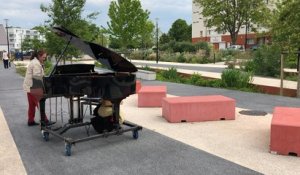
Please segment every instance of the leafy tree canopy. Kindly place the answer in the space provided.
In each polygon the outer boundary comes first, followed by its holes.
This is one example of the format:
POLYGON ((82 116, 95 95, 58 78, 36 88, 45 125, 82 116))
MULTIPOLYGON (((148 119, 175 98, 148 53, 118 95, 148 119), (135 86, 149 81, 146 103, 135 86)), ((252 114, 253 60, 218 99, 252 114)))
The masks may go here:
POLYGON ((174 40, 177 41, 190 41, 191 39, 191 25, 189 26, 185 20, 181 19, 177 19, 172 25, 168 33, 169 37, 174 40))
MULTIPOLYGON (((97 12, 89 14, 85 17, 81 17, 86 0, 52 0, 52 2, 47 6, 43 4, 40 5, 41 10, 47 14, 49 18, 46 22, 47 26, 49 29, 54 26, 59 25, 57 26, 62 26, 73 32, 85 40, 92 41, 96 41, 100 34, 100 29, 89 21, 95 19, 98 14, 97 12)), ((52 55, 56 55, 60 54, 63 48, 66 44, 66 42, 60 38, 56 36, 53 32, 46 32, 46 39, 47 41, 46 46, 48 53, 52 55)), ((77 56, 80 52, 73 47, 69 47, 65 55, 73 56, 77 56)))
POLYGON ((285 0, 281 2, 283 3, 277 4, 277 9, 274 13, 274 18, 271 25, 272 29, 273 39, 274 41, 279 43, 283 48, 284 49, 292 48, 296 49, 300 48, 300 17, 299 13, 300 9, 300 1, 298 0, 285 0))
POLYGON ((140 0, 119 0, 115 1, 112 1, 110 5, 108 15, 110 18, 110 22, 107 23, 108 25, 107 33, 110 34, 113 42, 118 42, 119 44, 114 43, 115 46, 119 45, 122 48, 138 47, 142 47, 145 43, 150 41, 153 36, 152 33, 154 28, 154 24, 149 20, 149 16, 150 12, 147 10, 143 10, 141 6, 140 0))
POLYGON ((163 33, 159 39, 159 43, 161 44, 165 44, 170 42, 171 40, 168 34, 164 33, 163 33))
POLYGON ((253 28, 257 24, 264 24, 266 21, 270 11, 266 5, 265 0, 194 0, 202 9, 202 14, 206 22, 206 26, 211 28, 215 28, 216 31, 221 32, 229 32, 231 36, 231 40, 234 45, 237 39, 237 36, 241 27, 244 25, 249 25, 253 28))

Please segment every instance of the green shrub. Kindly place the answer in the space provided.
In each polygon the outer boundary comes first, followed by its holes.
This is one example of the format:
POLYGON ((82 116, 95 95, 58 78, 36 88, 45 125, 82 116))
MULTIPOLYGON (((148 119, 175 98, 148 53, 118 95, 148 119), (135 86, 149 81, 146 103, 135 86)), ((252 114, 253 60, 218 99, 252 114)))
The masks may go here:
POLYGON ((244 73, 237 70, 226 70, 229 72, 225 72, 224 75, 222 73, 222 80, 218 79, 205 79, 200 75, 195 73, 189 77, 183 77, 178 74, 176 69, 175 68, 171 68, 167 70, 158 71, 156 75, 156 79, 162 81, 167 81, 179 83, 190 84, 198 86, 214 87, 218 88, 222 87, 234 89, 237 89, 250 92, 256 92, 257 90, 251 85, 249 83, 252 79, 251 74, 249 73, 244 73))
POLYGON ((16 67, 16 72, 23 77, 25 77, 26 72, 27 68, 25 67, 16 67))
POLYGON ((129 58, 135 60, 144 60, 145 58, 143 54, 143 52, 135 51, 131 53, 130 52, 129 58))
POLYGON ((202 75, 198 74, 194 73, 194 74, 190 76, 187 80, 187 83, 190 84, 194 85, 201 86, 205 85, 205 81, 207 81, 200 76, 202 75))
POLYGON ((166 51, 171 50, 169 44, 170 43, 164 43, 166 44, 161 44, 159 48, 161 52, 162 51, 166 51))
POLYGON ((46 60, 44 63, 45 71, 44 69, 45 75, 49 75, 51 72, 53 68, 52 62, 50 60, 46 60))
POLYGON ((192 43, 188 42, 176 42, 174 46, 175 47, 172 47, 174 52, 181 52, 179 53, 188 52, 195 52, 196 50, 196 48, 192 43))
POLYGON ((176 55, 174 54, 172 54, 168 52, 164 52, 160 54, 160 59, 158 60, 162 61, 171 62, 176 62, 176 55))
POLYGON ((178 76, 177 69, 173 67, 172 67, 167 70, 162 71, 162 74, 163 78, 171 80, 177 80, 178 78, 178 76))
POLYGON ((215 88, 223 87, 222 80, 218 79, 214 79, 212 80, 207 80, 205 86, 210 87, 217 87, 215 88))
POLYGON ((194 45, 197 51, 198 50, 204 50, 205 51, 205 55, 207 58, 210 54, 211 50, 211 48, 207 42, 198 42, 194 44, 194 45))
POLYGON ((229 69, 224 71, 223 70, 221 77, 222 82, 222 86, 229 88, 243 88, 248 87, 250 82, 252 81, 252 77, 250 73, 246 72, 243 72, 236 69, 229 69))
POLYGON ((255 75, 269 76, 274 77, 278 76, 280 73, 280 60, 281 52, 279 46, 274 45, 268 46, 269 45, 264 45, 260 47, 259 47, 257 51, 254 53, 254 57, 252 58, 253 64, 254 65, 252 65, 254 69, 253 71, 255 75))
POLYGON ((285 58, 285 67, 288 68, 297 68, 297 59, 296 54, 290 54, 286 57, 288 58, 285 58))
POLYGON ((164 70, 158 71, 156 75, 156 79, 162 81, 167 81, 181 83, 186 83, 186 80, 180 76, 177 72, 176 68, 172 67, 167 70, 164 70))
POLYGON ((18 63, 14 66, 18 67, 22 67, 26 66, 26 64, 22 63, 18 63))
POLYGON ((176 58, 177 62, 183 63, 186 62, 186 59, 183 54, 181 54, 176 58))

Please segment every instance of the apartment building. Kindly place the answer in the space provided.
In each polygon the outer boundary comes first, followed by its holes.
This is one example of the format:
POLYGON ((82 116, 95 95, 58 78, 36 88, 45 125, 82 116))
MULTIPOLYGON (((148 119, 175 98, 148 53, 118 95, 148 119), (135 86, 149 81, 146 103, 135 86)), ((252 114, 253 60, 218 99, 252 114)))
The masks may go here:
POLYGON ((0 52, 2 53, 3 50, 6 50, 7 52, 7 36, 5 28, 2 23, 1 25, 0 23, 0 52))
POLYGON ((6 31, 6 26, 5 28, 3 24, 0 24, 0 50, 6 50, 7 52, 7 34, 8 32, 9 50, 13 52, 21 51, 22 42, 23 42, 25 38, 33 39, 36 38, 40 40, 41 41, 45 41, 45 36, 41 35, 37 30, 28 29, 24 29, 19 27, 8 27, 8 31, 6 31))
MULTIPOLYGON (((193 2, 192 7, 192 42, 194 43, 199 41, 203 41, 208 42, 213 44, 215 49, 224 49, 230 46, 231 44, 231 38, 229 33, 228 32, 224 33, 220 33, 216 31, 212 28, 207 27, 205 23, 205 19, 201 13, 202 9, 197 3, 193 2)), ((247 49, 259 44, 266 43, 270 42, 270 37, 266 35, 264 36, 257 36, 256 33, 252 32, 251 28, 250 27, 242 26, 239 32, 237 39, 236 45, 240 45, 242 47, 247 49)), ((272 9, 275 8, 275 3, 271 0, 266 0, 265 2, 267 3, 268 7, 272 9)), ((260 33, 269 31, 268 30, 268 29, 262 27, 256 26, 257 29, 260 33)))

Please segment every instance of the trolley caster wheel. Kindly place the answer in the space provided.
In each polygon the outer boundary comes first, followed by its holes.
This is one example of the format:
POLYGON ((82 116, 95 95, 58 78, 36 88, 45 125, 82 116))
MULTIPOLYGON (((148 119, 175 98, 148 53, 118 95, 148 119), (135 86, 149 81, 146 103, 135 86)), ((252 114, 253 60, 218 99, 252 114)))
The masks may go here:
POLYGON ((134 139, 138 139, 139 135, 137 130, 133 130, 135 131, 132 131, 133 137, 134 139))
POLYGON ((42 131, 42 136, 44 140, 45 141, 49 141, 49 132, 47 132, 43 130, 42 131))
POLYGON ((71 149, 72 145, 69 143, 65 143, 65 155, 67 156, 71 156, 71 149))

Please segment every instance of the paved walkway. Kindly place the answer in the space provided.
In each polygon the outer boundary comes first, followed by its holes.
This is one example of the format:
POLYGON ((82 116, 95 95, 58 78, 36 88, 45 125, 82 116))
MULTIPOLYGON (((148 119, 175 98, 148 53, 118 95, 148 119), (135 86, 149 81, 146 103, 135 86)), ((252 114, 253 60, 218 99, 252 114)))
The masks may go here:
POLYGON ((5 119, 2 111, 0 106, 0 174, 3 175, 10 175, 14 174, 17 175, 21 175, 26 174, 26 172, 22 161, 20 156, 16 145, 8 127, 7 123, 5 119))
MULTIPOLYGON (((48 143, 42 141, 38 128, 27 127, 25 113, 27 105, 25 95, 21 88, 22 77, 16 75, 13 69, 5 70, 0 66, 0 77, 2 82, 0 86, 0 104, 13 137, 17 145, 18 150, 16 150, 13 142, 9 142, 15 153, 19 150, 23 164, 20 161, 20 156, 14 154, 10 157, 16 161, 8 163, 18 166, 23 172, 15 174, 25 174, 23 163, 28 174, 68 174, 73 173, 82 174, 87 173, 116 174, 198 174, 257 174, 261 173, 279 175, 284 174, 291 175, 300 173, 300 159, 296 157, 275 155, 268 153, 271 113, 266 116, 245 116, 238 113, 241 109, 249 109, 260 110, 272 113, 273 106, 299 106, 300 100, 295 98, 244 92, 213 88, 198 87, 190 85, 153 81, 142 81, 142 85, 167 85, 168 94, 179 96, 220 94, 236 99, 237 103, 236 121, 226 121, 170 124, 161 118, 161 108, 136 108, 136 94, 126 98, 122 106, 126 119, 141 125, 144 127, 140 138, 136 142, 128 139, 128 136, 113 137, 80 144, 74 148, 74 155, 70 157, 63 157, 63 144, 61 140, 51 137, 48 143)), ((7 132, 8 127, 0 126, 0 133, 7 132)), ((7 149, 0 143, 0 150, 7 149)), ((81 134, 81 130, 74 134, 81 134)))
POLYGON ((270 124, 273 115, 269 114, 265 116, 252 116, 242 115, 238 112, 245 109, 236 108, 236 120, 205 122, 179 123, 168 123, 165 119, 161 117, 161 108, 137 108, 137 95, 133 95, 126 99, 123 107, 127 112, 125 118, 142 126, 171 138, 187 144, 215 155, 262 173, 264 174, 277 175, 296 175, 300 171, 300 167, 296 165, 300 163, 300 158, 296 157, 275 155, 269 153, 270 124), (141 113, 144 115, 134 115, 137 113, 141 113))
MULTIPOLYGON (((132 133, 126 133, 120 136, 114 136, 106 138, 102 138, 78 144, 72 147, 72 157, 64 157, 64 142, 50 134, 50 141, 46 142, 42 139, 39 127, 27 127, 26 122, 27 101, 25 94, 22 89, 23 78, 16 74, 14 69, 4 70, 0 65, 0 78, 3 83, 0 84, 0 106, 2 110, 8 126, 0 128, 0 132, 7 132, 8 127, 16 144, 11 143, 11 147, 17 147, 22 161, 24 165, 13 162, 7 159, 2 161, 6 161, 17 169, 17 166, 24 170, 24 166, 27 174, 100 174, 106 175, 117 174, 131 174, 135 175, 144 174, 158 174, 165 175, 170 174, 179 175, 188 174, 193 175, 206 174, 210 175, 221 174, 239 175, 244 174, 255 175, 260 173, 209 153, 163 135, 157 132, 150 130, 146 127, 141 131, 139 140, 132 140, 132 133)), ((71 137, 75 138, 86 137, 86 127, 73 129, 64 134, 67 137, 71 137)), ((68 109, 67 102, 63 97, 63 105, 62 110, 64 121, 68 121, 68 109)), ((47 101, 47 114, 50 114, 49 106, 50 98, 47 101)), ((25 174, 25 172, 14 172, 11 174, 25 174)), ((15 159, 19 155, 11 155, 11 159, 15 159)), ((90 134, 95 134, 94 130, 90 129, 90 134)), ((143 113, 135 113, 135 115, 141 116, 143 113)), ((57 123, 58 126, 62 124, 59 119, 57 123)), ((1 149, 6 149, 1 143, 1 149)), ((3 171, 8 171, 6 166, 3 171)), ((89 121, 89 116, 85 119, 89 121)), ((40 118, 36 116, 36 121, 40 118)))
MULTIPOLYGON (((15 174, 16 175, 21 175, 26 174, 26 172, 14 139, 11 134, 11 131, 8 126, 7 123, 4 113, 1 108, 2 104, 0 102, 0 174, 7 175, 15 174)), ((1 60, 0 69, 0 79, 1 83, 0 93, 1 99, 6 98, 1 95, 1 94, 6 93, 8 93, 10 89, 13 89, 13 87, 10 87, 8 81, 9 81, 9 77, 4 75, 15 74, 15 68, 3 69, 3 65, 1 60)), ((14 101, 18 99, 5 99, 8 100, 12 100, 14 101)))

